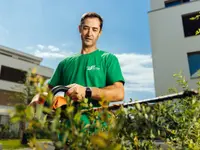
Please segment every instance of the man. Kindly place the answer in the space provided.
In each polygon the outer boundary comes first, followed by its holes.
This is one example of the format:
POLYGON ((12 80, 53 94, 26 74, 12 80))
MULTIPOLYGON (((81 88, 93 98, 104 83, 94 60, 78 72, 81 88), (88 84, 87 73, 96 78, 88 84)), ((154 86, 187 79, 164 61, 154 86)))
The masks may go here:
MULTIPOLYGON (((96 44, 98 39, 102 33, 103 19, 98 14, 94 13, 87 13, 82 16, 81 21, 79 27, 79 31, 81 36, 82 44, 82 48, 80 53, 66 58, 60 62, 55 71, 52 77, 48 83, 50 89, 58 85, 63 85, 69 87, 67 94, 72 100, 81 102, 84 98, 88 98, 88 103, 92 103, 94 107, 100 107, 99 101, 104 100, 109 102, 114 101, 120 101, 124 99, 124 83, 125 83, 118 60, 116 56, 110 53, 101 50, 97 48, 96 44)), ((80 119, 85 125, 90 124, 90 120, 87 114, 83 112, 80 119)), ((60 133, 58 138, 62 141, 63 137, 63 133, 60 133)), ((66 122, 66 126, 70 126, 68 122, 66 122)), ((35 97, 38 99, 39 95, 35 97)))
POLYGON ((79 101, 83 100, 84 98, 88 98, 90 103, 92 103, 94 107, 99 107, 99 100, 107 100, 108 102, 115 101, 120 101, 124 99, 124 80, 118 60, 115 55, 101 50, 97 48, 96 44, 98 39, 102 33, 103 20, 99 14, 89 12, 83 15, 79 26, 79 30, 82 42, 82 46, 81 53, 72 56, 67 58, 60 62, 54 73, 52 77, 48 83, 50 88, 58 85, 62 85, 66 86, 70 88, 67 93, 68 96, 72 98, 72 100, 79 101))

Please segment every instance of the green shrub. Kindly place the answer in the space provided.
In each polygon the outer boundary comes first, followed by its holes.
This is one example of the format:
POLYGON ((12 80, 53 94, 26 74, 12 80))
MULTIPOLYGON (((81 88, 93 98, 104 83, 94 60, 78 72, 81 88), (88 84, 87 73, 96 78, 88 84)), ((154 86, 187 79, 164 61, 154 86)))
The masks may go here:
MULTIPOLYGON (((156 141, 161 141, 167 145, 169 149, 199 149, 200 145, 200 106, 199 95, 187 97, 151 104, 141 104, 137 103, 127 108, 122 107, 115 111, 109 110, 105 107, 98 111, 90 110, 91 105, 87 103, 87 99, 80 103, 80 105, 86 107, 87 112, 80 109, 76 110, 72 101, 66 96, 66 100, 68 103, 65 110, 58 109, 53 115, 50 109, 39 104, 35 109, 32 107, 21 105, 16 106, 16 111, 12 113, 12 121, 17 122, 22 120, 28 122, 28 126, 27 130, 32 134, 29 140, 29 145, 32 147, 36 146, 36 139, 38 138, 38 134, 42 131, 46 134, 47 137, 53 141, 57 147, 61 147, 65 145, 69 146, 72 149, 108 149, 112 150, 139 149, 159 149, 163 148, 156 144, 156 141), (81 120, 81 116, 86 113, 90 118, 90 125, 85 125, 81 120), (57 135, 62 135, 62 140, 58 140, 57 135), (52 117, 49 119, 47 113, 50 113, 52 117), (63 118, 63 114, 66 116, 63 118)), ((181 74, 174 75, 175 76, 179 85, 183 86, 183 90, 188 90, 187 82, 181 74)), ((44 82, 40 79, 40 88, 37 87, 37 92, 49 91, 42 86, 41 86, 44 82)), ((52 94, 50 92, 46 99, 50 104, 52 100, 52 94)))

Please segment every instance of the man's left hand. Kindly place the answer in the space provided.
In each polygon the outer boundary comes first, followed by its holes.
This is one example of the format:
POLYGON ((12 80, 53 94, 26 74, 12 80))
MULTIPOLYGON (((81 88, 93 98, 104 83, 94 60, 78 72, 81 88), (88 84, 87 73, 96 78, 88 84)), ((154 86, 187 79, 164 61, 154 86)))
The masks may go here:
POLYGON ((70 97, 73 99, 71 100, 79 101, 83 100, 85 97, 86 87, 84 87, 78 84, 71 84, 66 87, 70 88, 67 92, 66 94, 70 97))

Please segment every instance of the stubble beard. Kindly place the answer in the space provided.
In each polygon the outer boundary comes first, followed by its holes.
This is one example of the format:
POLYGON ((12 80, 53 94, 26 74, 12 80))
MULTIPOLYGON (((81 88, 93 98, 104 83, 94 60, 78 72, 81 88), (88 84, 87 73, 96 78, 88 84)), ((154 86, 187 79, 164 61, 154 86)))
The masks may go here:
POLYGON ((93 41, 90 43, 88 43, 84 41, 82 41, 83 48, 88 48, 95 47, 96 46, 96 42, 94 41, 93 41))

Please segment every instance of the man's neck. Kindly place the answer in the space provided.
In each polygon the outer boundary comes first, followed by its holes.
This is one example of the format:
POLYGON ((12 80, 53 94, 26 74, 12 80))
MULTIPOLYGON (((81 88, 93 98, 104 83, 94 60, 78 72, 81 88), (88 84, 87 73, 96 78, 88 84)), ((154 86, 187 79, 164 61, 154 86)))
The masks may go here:
POLYGON ((96 46, 92 47, 83 47, 81 51, 81 54, 88 54, 93 52, 98 49, 97 48, 96 46))

